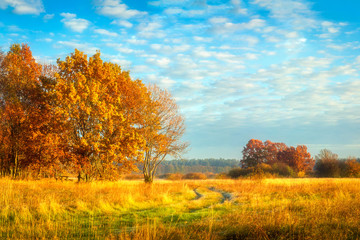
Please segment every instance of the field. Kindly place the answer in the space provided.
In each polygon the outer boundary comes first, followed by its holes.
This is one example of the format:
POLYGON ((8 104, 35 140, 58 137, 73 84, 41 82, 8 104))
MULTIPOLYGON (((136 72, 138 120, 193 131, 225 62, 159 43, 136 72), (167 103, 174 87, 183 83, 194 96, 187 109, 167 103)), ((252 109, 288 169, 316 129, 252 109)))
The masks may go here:
POLYGON ((193 181, 156 181, 152 186, 139 181, 99 182, 78 184, 71 182, 58 182, 51 180, 29 181, 15 181, 8 179, 0 179, 0 239, 153 239, 360 239, 360 179, 275 179, 253 180, 215 180, 193 181))

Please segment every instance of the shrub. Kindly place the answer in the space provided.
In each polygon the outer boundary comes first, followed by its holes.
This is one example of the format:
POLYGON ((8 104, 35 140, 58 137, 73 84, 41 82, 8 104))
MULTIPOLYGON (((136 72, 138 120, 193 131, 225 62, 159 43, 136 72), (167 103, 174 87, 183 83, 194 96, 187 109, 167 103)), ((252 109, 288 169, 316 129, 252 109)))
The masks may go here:
POLYGON ((318 177, 340 177, 341 175, 340 161, 335 159, 318 159, 314 167, 315 173, 318 177))
POLYGON ((169 173, 162 175, 161 178, 169 180, 180 180, 182 179, 184 175, 180 173, 169 173))
POLYGON ((345 162, 345 166, 346 176, 351 177, 360 177, 360 163, 355 160, 355 158, 350 158, 345 162))
POLYGON ((127 180, 136 180, 143 179, 143 174, 128 174, 130 175, 126 175, 125 178, 127 180))
POLYGON ((229 173, 218 173, 220 174, 216 174, 215 179, 228 179, 231 177, 227 174, 229 173))
POLYGON ((206 172, 205 174, 208 180, 209 179, 215 179, 217 176, 218 175, 211 172, 206 172))
POLYGON ((281 162, 277 162, 272 165, 272 173, 278 175, 278 176, 287 177, 295 177, 296 175, 295 171, 289 166, 286 164, 281 162))
POLYGON ((206 175, 202 173, 187 173, 189 174, 185 174, 183 178, 184 179, 200 180, 202 180, 207 179, 206 175))
POLYGON ((241 177, 244 177, 248 175, 252 172, 252 168, 243 168, 237 167, 239 168, 234 168, 229 171, 228 176, 229 176, 234 179, 241 177))

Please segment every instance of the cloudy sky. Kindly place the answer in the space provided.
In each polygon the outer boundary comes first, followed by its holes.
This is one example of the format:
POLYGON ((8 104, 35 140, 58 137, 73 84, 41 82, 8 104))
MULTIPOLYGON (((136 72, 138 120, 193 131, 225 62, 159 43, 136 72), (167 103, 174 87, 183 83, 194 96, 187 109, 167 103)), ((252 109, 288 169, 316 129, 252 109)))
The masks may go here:
POLYGON ((192 145, 185 158, 241 158, 241 150, 250 138, 283 142, 289 145, 306 144, 313 155, 317 155, 320 149, 327 148, 343 157, 350 155, 360 157, 360 16, 358 12, 360 2, 353 0, 192 0, 156 0, 152 1, 110 0, 64 0, 60 1, 42 0, 0 0, 0 48, 6 52, 12 43, 28 43, 39 62, 55 63, 57 58, 62 59, 77 48, 90 55, 100 49, 103 59, 117 63, 130 72, 132 77, 156 84, 171 91, 186 119, 187 132, 184 138, 192 145))

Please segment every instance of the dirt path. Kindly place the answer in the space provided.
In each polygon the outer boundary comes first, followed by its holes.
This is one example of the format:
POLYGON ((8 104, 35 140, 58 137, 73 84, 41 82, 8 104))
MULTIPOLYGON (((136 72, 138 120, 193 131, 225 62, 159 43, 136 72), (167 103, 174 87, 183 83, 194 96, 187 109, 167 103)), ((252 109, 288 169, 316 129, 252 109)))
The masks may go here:
POLYGON ((199 188, 196 188, 194 189, 193 190, 196 195, 196 197, 192 200, 197 200, 203 197, 204 197, 204 195, 198 192, 200 191, 196 190, 199 188))
POLYGON ((193 189, 193 190, 196 195, 194 199, 191 200, 189 204, 195 206, 193 207, 198 209, 211 207, 215 205, 222 204, 226 202, 232 202, 235 197, 233 193, 228 192, 218 189, 214 187, 197 187, 193 189))
POLYGON ((218 189, 217 189, 214 187, 209 187, 208 189, 212 191, 217 192, 221 194, 222 194, 223 198, 221 202, 222 204, 226 201, 232 202, 230 201, 234 200, 235 197, 233 193, 228 192, 218 189))

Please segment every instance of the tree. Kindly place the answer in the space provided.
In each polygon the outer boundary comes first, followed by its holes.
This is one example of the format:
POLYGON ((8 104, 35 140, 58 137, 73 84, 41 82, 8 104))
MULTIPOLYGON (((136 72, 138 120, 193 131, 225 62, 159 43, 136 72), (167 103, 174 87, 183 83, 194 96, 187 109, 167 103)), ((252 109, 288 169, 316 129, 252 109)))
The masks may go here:
POLYGON ((346 167, 346 175, 349 177, 359 177, 360 175, 360 164, 356 159, 355 157, 348 157, 348 158, 345 163, 346 167))
POLYGON ((316 163, 314 169, 317 176, 322 177, 339 177, 341 174, 340 163, 339 165, 338 155, 334 153, 327 149, 322 149, 318 155, 316 157, 316 163))
POLYGON ((46 134, 45 129, 48 123, 49 109, 46 104, 46 100, 43 93, 43 85, 40 78, 42 73, 42 66, 35 61, 29 47, 26 45, 13 44, 6 55, 2 55, 0 63, 0 114, 2 120, 0 124, 0 133, 1 151, 0 155, 2 175, 10 175, 13 177, 18 177, 23 169, 33 164, 34 159, 40 155, 36 148, 41 145, 46 134))
POLYGON ((246 168, 253 167, 254 167, 262 163, 266 162, 267 155, 268 155, 265 147, 262 141, 260 140, 255 139, 251 139, 244 148, 242 152, 243 154, 242 163, 242 167, 246 168))
POLYGON ((148 88, 151 95, 151 99, 146 107, 146 112, 145 116, 146 118, 145 125, 143 125, 143 133, 146 143, 144 154, 143 171, 145 182, 152 183, 158 166, 168 155, 176 158, 180 156, 188 146, 186 142, 181 142, 181 138, 185 131, 184 119, 180 114, 175 101, 168 91, 161 89, 155 85, 150 85, 148 88))
POLYGON ((119 171, 123 172, 135 169, 134 163, 142 159, 142 151, 145 147, 145 141, 139 126, 143 125, 144 117, 141 113, 149 98, 145 85, 139 80, 133 81, 130 77, 128 72, 121 70, 119 65, 108 62, 103 62, 100 57, 100 52, 89 58, 83 53, 75 49, 75 51, 63 61, 58 60, 58 71, 55 75, 56 81, 55 92, 56 98, 55 113, 61 117, 66 129, 61 137, 66 143, 65 147, 69 160, 77 172, 79 181, 84 173, 87 181, 95 177, 113 179, 119 171))
POLYGON ((260 140, 255 139, 251 139, 244 148, 242 152, 243 153, 243 157, 242 161, 243 167, 247 168, 248 167, 254 167, 261 163, 272 164, 276 163, 278 159, 277 160, 277 156, 278 152, 285 150, 287 147, 284 143, 280 143, 272 142, 268 140, 264 143, 260 140))
POLYGON ((298 173, 303 173, 311 171, 313 167, 315 162, 313 158, 311 156, 309 152, 308 154, 307 147, 304 145, 299 145, 295 148, 296 147, 289 147, 285 150, 279 152, 278 155, 278 161, 286 164, 291 167, 298 173))
POLYGON ((278 162, 277 156, 279 152, 283 151, 287 149, 287 145, 283 143, 272 142, 268 140, 264 143, 264 146, 266 150, 266 163, 270 164, 274 164, 278 162))

